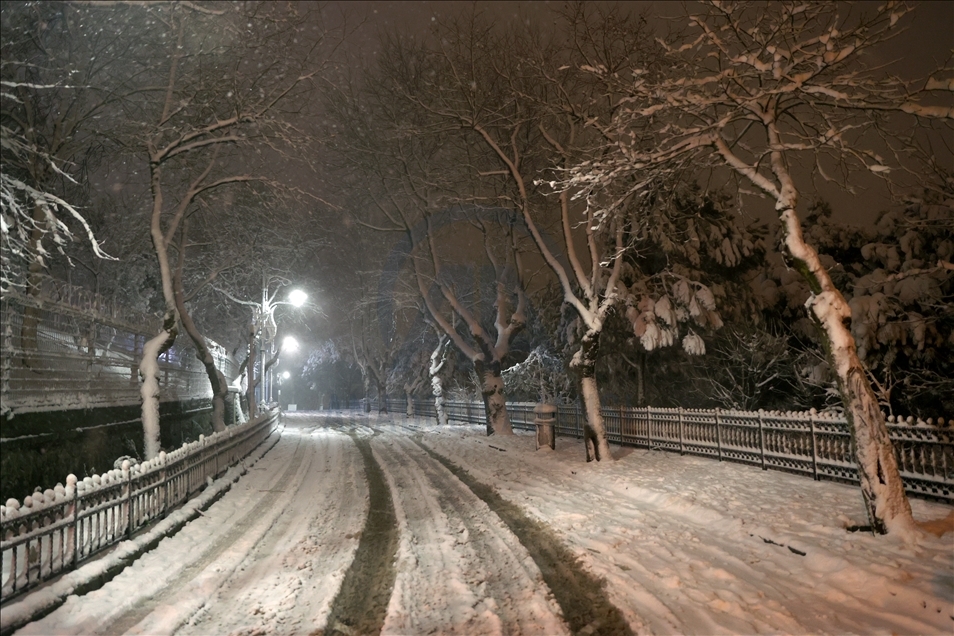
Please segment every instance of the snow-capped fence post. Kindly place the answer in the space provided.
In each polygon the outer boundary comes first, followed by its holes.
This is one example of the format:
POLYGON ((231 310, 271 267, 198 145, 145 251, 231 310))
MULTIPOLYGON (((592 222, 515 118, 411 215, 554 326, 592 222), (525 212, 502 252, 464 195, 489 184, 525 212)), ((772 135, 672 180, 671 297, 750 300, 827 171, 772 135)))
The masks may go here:
POLYGON ((121 512, 125 517, 125 525, 124 534, 127 539, 132 535, 132 500, 131 495, 132 491, 131 482, 132 473, 130 463, 128 459, 122 462, 121 468, 122 472, 123 484, 121 497, 123 501, 121 505, 121 512))
POLYGON ((652 423, 652 407, 646 407, 646 429, 645 433, 646 443, 647 449, 652 447, 651 437, 652 423))
POLYGON ((767 469, 765 461, 765 444, 764 440, 763 417, 764 412, 763 409, 759 409, 757 413, 758 429, 759 437, 760 457, 761 467, 763 471, 767 469))
MULTIPOLYGON (((78 519, 78 507, 77 503, 78 497, 77 477, 73 474, 69 474, 67 478, 66 494, 69 502, 65 512, 65 517, 69 519, 67 527, 67 534, 66 543, 71 551, 68 561, 71 565, 70 568, 76 568, 78 557, 77 541, 78 537, 77 529, 78 519)), ((67 560, 68 559, 64 559, 64 564, 67 560)))
POLYGON ((723 458, 722 445, 722 434, 720 412, 720 408, 714 408, 714 419, 716 427, 717 439, 718 458, 721 463, 723 458))
POLYGON ((158 457, 161 468, 160 469, 160 481, 159 479, 161 493, 158 511, 160 518, 165 518, 167 509, 168 495, 168 491, 169 487, 167 479, 167 474, 166 455, 164 451, 161 451, 158 457))
POLYGON ((817 444, 815 422, 815 410, 814 408, 809 411, 809 423, 811 438, 812 464, 813 479, 818 482, 817 455, 817 444))
POLYGON ((684 438, 684 411, 682 407, 678 407, 678 422, 679 440, 679 444, 680 454, 684 455, 685 451, 684 438))

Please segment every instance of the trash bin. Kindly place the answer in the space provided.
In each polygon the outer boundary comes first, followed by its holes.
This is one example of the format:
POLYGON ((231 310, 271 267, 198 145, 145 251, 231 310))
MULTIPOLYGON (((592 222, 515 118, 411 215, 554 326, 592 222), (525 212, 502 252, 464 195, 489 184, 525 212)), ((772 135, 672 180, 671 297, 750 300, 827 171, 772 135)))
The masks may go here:
POLYGON ((544 446, 548 446, 555 451, 555 437, 554 426, 557 409, 555 405, 541 403, 536 405, 534 409, 536 433, 536 449, 538 450, 544 446))

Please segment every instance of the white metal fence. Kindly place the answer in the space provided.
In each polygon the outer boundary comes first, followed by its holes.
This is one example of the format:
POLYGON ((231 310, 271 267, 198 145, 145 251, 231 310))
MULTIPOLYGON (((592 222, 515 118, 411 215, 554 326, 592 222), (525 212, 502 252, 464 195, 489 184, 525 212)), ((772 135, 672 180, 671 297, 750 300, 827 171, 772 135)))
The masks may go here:
MULTIPOLYGON (((858 483, 857 465, 851 447, 851 438, 845 418, 840 414, 807 412, 747 411, 712 409, 604 407, 602 411, 610 442, 627 446, 650 448, 747 464, 830 480, 858 483)), ((907 494, 954 503, 954 428, 930 425, 925 421, 888 417, 888 427, 907 494)), ((585 416, 579 404, 559 405, 555 425, 557 435, 581 438, 585 416)), ((485 423, 484 405, 480 402, 447 401, 444 406, 450 420, 475 424, 485 423)), ((507 408, 514 429, 534 430, 534 403, 508 403, 507 408)), ((437 417, 433 400, 415 400, 414 410, 417 415, 437 417)), ((406 400, 388 399, 388 410, 394 413, 405 413, 406 400)), ((360 408, 361 402, 353 402, 350 408, 360 408)))
POLYGON ((0 601, 5 601, 77 565, 104 549, 131 536, 135 532, 155 522, 203 488, 209 478, 213 478, 245 457, 271 434, 281 413, 276 409, 257 419, 184 445, 180 448, 151 461, 114 470, 79 481, 72 474, 67 479, 67 483, 24 498, 23 503, 11 498, 0 509, 0 551, 2 555, 2 580, 0 584, 0 601))
MULTIPOLYGON (((154 320, 124 318, 93 295, 54 281, 44 284, 44 295, 37 297, 12 292, 4 295, 0 317, 0 390, 3 414, 85 408, 134 405, 139 403, 138 367, 144 343, 158 332, 158 322, 154 320)), ((159 358, 162 401, 182 401, 211 397, 211 389, 204 368, 195 358, 194 349, 186 337, 180 337, 174 346, 159 358)), ((229 380, 235 377, 237 367, 222 347, 209 341, 218 367, 229 380)))

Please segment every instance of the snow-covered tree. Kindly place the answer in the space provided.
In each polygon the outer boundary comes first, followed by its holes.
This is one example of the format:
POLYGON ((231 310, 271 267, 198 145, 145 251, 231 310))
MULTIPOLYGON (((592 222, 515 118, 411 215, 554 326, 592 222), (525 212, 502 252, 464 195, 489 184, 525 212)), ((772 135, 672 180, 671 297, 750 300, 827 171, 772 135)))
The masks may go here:
MULTIPOLYGON (((95 58, 114 41, 109 35, 97 34, 85 39, 70 55, 62 55, 72 32, 82 21, 82 15, 68 6, 13 2, 3 4, 0 31, 2 58, 0 64, 0 154, 3 166, 0 177, 0 293, 19 291, 36 298, 41 292, 43 277, 55 256, 61 255, 76 233, 85 237, 95 258, 106 258, 89 224, 83 205, 88 202, 86 171, 97 155, 95 120, 110 101, 108 92, 91 85, 107 77, 119 64, 114 60, 95 58)), ((21 337, 24 366, 35 367, 39 310, 31 302, 24 310, 21 337)))
MULTIPOLYGON (((455 135, 446 135, 409 95, 432 70, 432 59, 418 54, 417 44, 395 38, 386 42, 375 69, 369 69, 361 84, 345 84, 338 93, 328 95, 328 109, 335 121, 330 143, 337 150, 343 172, 360 176, 365 199, 352 207, 361 210, 356 216, 361 227, 386 232, 399 232, 404 238, 397 250, 409 261, 411 282, 431 320, 474 365, 486 405, 488 433, 511 434, 501 373, 513 338, 524 328, 526 300, 520 263, 520 235, 511 211, 499 206, 494 191, 483 186, 466 144, 455 135), (487 262, 494 273, 494 292, 482 297, 472 296, 462 281, 457 280, 460 246, 469 243, 478 247, 478 254, 466 254, 474 262, 487 262)), ((396 277, 400 272, 386 270, 383 277, 396 277)), ((482 267, 468 266, 472 273, 482 267)))
POLYGON ((184 218, 201 211, 201 202, 220 190, 253 183, 275 183, 278 179, 275 163, 303 154, 305 136, 286 107, 300 108, 322 62, 319 58, 323 36, 320 17, 302 15, 312 11, 309 7, 254 3, 219 7, 185 3, 158 4, 92 3, 87 5, 88 19, 117 34, 117 41, 124 44, 109 53, 123 56, 122 97, 107 117, 118 126, 115 141, 134 172, 148 174, 150 218, 149 229, 158 264, 165 309, 161 333, 145 344, 141 366, 143 413, 147 459, 158 453, 158 356, 175 341, 184 304, 176 302, 175 280, 177 240, 184 218))
POLYGON ((362 394, 362 381, 360 372, 355 364, 351 362, 334 340, 325 340, 312 348, 302 370, 302 378, 311 392, 316 396, 318 407, 326 397, 331 408, 346 408, 348 403, 362 394))
POLYGON ((390 387, 394 384, 394 359, 402 342, 398 326, 401 308, 380 297, 377 292, 377 279, 367 273, 358 273, 359 282, 356 286, 363 292, 355 303, 350 320, 350 350, 354 360, 361 370, 365 393, 365 411, 370 410, 370 389, 373 383, 378 402, 379 413, 388 413, 387 401, 390 387))
MULTIPOLYGON (((611 458, 601 415, 595 373, 600 334, 607 315, 618 302, 617 285, 623 267, 621 256, 625 248, 626 219, 601 230, 580 210, 574 210, 568 194, 545 196, 550 190, 538 183, 557 164, 567 168, 589 141, 585 125, 588 107, 599 112, 597 96, 587 95, 580 106, 581 90, 568 90, 550 74, 562 74, 559 37, 549 42, 533 29, 501 30, 475 16, 436 25, 432 38, 414 43, 395 39, 389 43, 393 71, 389 75, 395 102, 404 103, 413 114, 414 132, 430 134, 457 151, 453 169, 468 172, 466 193, 474 203, 485 201, 514 210, 549 269, 560 281, 565 301, 577 311, 585 328, 574 361, 587 407, 586 446, 588 459, 611 458), (551 231, 563 239, 559 246, 548 238, 551 231)), ((642 31, 635 22, 632 32, 621 30, 614 33, 638 41, 642 31)))
MULTIPOLYGON (((943 185, 882 212, 874 223, 859 226, 833 222, 828 204, 818 201, 807 212, 806 235, 816 246, 838 287, 843 290, 852 312, 851 330, 858 348, 858 354, 869 373, 881 407, 889 413, 915 413, 926 418, 954 407, 949 397, 954 389, 950 364, 954 356, 950 334, 954 324, 954 301, 952 297, 954 244, 950 235, 954 214, 954 197, 943 195, 943 185)), ((815 333, 799 310, 811 293, 802 278, 788 275, 779 262, 758 282, 783 322, 791 323, 793 332, 801 339, 812 339, 815 333)), ((803 371, 817 383, 829 382, 829 364, 820 361, 803 371)))
POLYGON ((805 238, 798 211, 799 195, 811 190, 812 176, 835 179, 839 174, 851 180, 856 170, 880 176, 907 165, 901 155, 917 148, 910 135, 892 135, 882 115, 909 116, 911 127, 939 125, 946 128, 952 116, 949 81, 936 76, 912 85, 868 67, 864 54, 893 35, 910 7, 890 2, 879 7, 851 10, 840 4, 786 2, 773 4, 712 2, 688 17, 688 30, 663 44, 668 52, 664 64, 616 70, 590 64, 587 70, 619 94, 610 126, 595 122, 608 140, 605 156, 577 164, 563 187, 581 190, 590 200, 597 223, 612 224, 627 201, 675 174, 698 172, 710 168, 712 176, 731 174, 746 188, 773 200, 782 228, 780 246, 788 264, 802 274, 812 291, 806 307, 825 335, 825 346, 841 392, 854 441, 864 496, 873 526, 879 531, 907 532, 914 525, 884 421, 850 331, 851 309, 813 247, 805 238), (624 184, 623 194, 609 201, 594 196, 610 184, 624 184))

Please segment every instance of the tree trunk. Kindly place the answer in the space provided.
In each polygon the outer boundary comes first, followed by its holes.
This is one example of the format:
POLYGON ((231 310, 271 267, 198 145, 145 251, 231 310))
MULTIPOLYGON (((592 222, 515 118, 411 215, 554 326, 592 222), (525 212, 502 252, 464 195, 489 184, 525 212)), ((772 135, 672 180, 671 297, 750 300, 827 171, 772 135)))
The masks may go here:
POLYGON ((378 412, 382 414, 388 413, 387 394, 386 384, 380 381, 376 381, 376 387, 379 404, 378 407, 378 412))
POLYGON ((637 354, 637 363, 636 367, 637 379, 637 405, 641 407, 646 406, 645 391, 645 379, 646 353, 640 350, 637 354))
POLYGON ((449 424, 448 416, 444 408, 445 399, 444 396, 442 381, 439 375, 435 374, 431 377, 432 391, 435 401, 435 407, 437 422, 439 426, 445 426, 449 424))
POLYGON ((601 332, 588 330, 583 337, 580 349, 574 358, 574 362, 581 377, 581 388, 586 414, 586 420, 583 433, 585 445, 586 461, 601 461, 605 458, 611 460, 613 459, 609 446, 601 410, 601 405, 595 373, 601 332))
POLYGON ((513 431, 507 410, 503 381, 501 376, 500 363, 495 361, 486 366, 477 360, 474 365, 479 378, 481 378, 481 392, 485 407, 487 433, 488 437, 495 434, 506 435, 512 435, 513 431))
POLYGON ((364 405, 363 409, 365 413, 371 413, 370 384, 370 380, 368 372, 364 367, 361 367, 364 392, 364 396, 363 401, 364 405))
POLYGON ((413 392, 406 387, 405 389, 406 397, 406 417, 413 417, 415 413, 414 412, 414 407, 413 392))
POLYGON ((175 312, 167 312, 162 329, 156 336, 147 341, 143 347, 143 356, 139 366, 141 381, 140 393, 141 397, 141 415, 144 437, 144 454, 146 460, 154 459, 160 453, 160 430, 159 407, 160 391, 158 358, 174 344, 177 334, 177 322, 175 312))
POLYGON ((203 364, 210 382, 213 395, 212 400, 213 407, 212 418, 213 432, 226 431, 226 425, 224 420, 225 410, 225 401, 228 394, 228 385, 222 373, 216 368, 214 358, 204 338, 199 332, 186 307, 184 294, 183 279, 186 240, 188 224, 184 219, 181 226, 180 243, 177 265, 173 277, 174 300, 181 324, 192 341, 196 349, 196 358, 203 364))
POLYGON ((439 340, 437 345, 431 355, 430 360, 429 373, 431 380, 432 393, 435 400, 435 409, 438 426, 446 426, 448 423, 448 417, 444 409, 444 395, 442 379, 440 373, 446 362, 447 356, 445 347, 448 341, 446 336, 442 335, 438 331, 439 340))
POLYGON ((214 357, 208 347, 204 338, 199 332, 185 306, 181 289, 176 289, 176 302, 182 324, 193 343, 196 349, 196 357, 203 365, 207 374, 213 393, 212 402, 213 406, 212 417, 212 427, 215 432, 225 431, 227 427, 224 419, 225 413, 225 403, 228 393, 228 384, 223 374, 215 365, 214 357))
POLYGON ((248 379, 246 391, 246 400, 248 407, 249 419, 255 418, 257 407, 255 393, 256 382, 255 375, 256 354, 255 337, 256 331, 254 319, 249 328, 249 349, 247 359, 247 369, 248 379))
POLYGON ((801 273, 808 283, 813 295, 806 304, 813 319, 821 329, 830 366, 835 371, 857 462, 862 492, 873 531, 883 534, 889 531, 903 534, 913 530, 915 525, 884 418, 858 355, 855 342, 850 332, 851 311, 843 296, 835 286, 813 247, 805 242, 794 206, 783 201, 779 204, 783 233, 782 251, 791 265, 801 273))
POLYGON ((278 347, 273 356, 266 362, 262 373, 263 383, 263 397, 262 402, 265 403, 276 401, 273 395, 275 379, 273 375, 269 381, 269 371, 280 361, 281 348, 278 347), (268 396, 265 395, 265 390, 268 389, 268 396))

